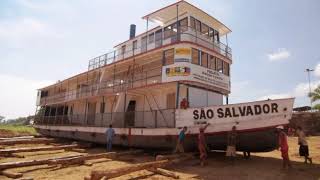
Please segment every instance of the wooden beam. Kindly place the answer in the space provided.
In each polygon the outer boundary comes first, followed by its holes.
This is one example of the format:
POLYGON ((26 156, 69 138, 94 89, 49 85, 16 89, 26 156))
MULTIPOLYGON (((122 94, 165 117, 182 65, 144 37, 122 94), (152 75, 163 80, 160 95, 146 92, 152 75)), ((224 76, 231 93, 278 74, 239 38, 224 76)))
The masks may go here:
POLYGON ((80 164, 84 164, 84 161, 93 159, 108 158, 116 158, 121 156, 135 154, 143 152, 140 150, 135 150, 133 151, 127 151, 118 153, 114 152, 86 155, 78 155, 68 156, 56 158, 52 158, 37 160, 33 160, 14 162, 0 163, 0 170, 2 170, 12 168, 23 167, 30 166, 47 164, 52 165, 62 164, 63 165, 80 164))
POLYGON ((22 177, 24 175, 21 173, 19 173, 7 171, 2 171, 0 174, 1 174, 9 178, 14 178, 14 179, 22 177))
POLYGON ((47 164, 49 161, 50 160, 62 158, 67 158, 79 156, 80 155, 71 155, 73 156, 68 156, 56 158, 51 158, 36 160, 32 160, 22 161, 12 162, 0 163, 0 170, 8 169, 11 168, 24 167, 29 166, 40 165, 47 164))
MULTIPOLYGON (((146 169, 163 167, 169 164, 171 162, 167 160, 161 160, 163 161, 158 161, 142 163, 129 166, 115 169, 108 171, 92 171, 91 173, 90 180, 99 180, 104 177, 106 178, 104 179, 109 179, 117 177, 134 172, 146 169)), ((89 177, 85 178, 88 179, 88 178, 89 177)))
POLYGON ((175 173, 164 169, 158 168, 154 169, 148 169, 148 171, 150 171, 154 173, 169 177, 176 179, 179 179, 179 175, 175 174, 175 173))
POLYGON ((108 179, 117 177, 134 172, 142 170, 148 170, 155 173, 170 177, 177 179, 179 178, 179 176, 171 172, 160 169, 159 168, 167 166, 171 164, 179 163, 182 161, 187 160, 193 158, 194 153, 188 153, 184 154, 179 154, 169 155, 159 156, 157 157, 157 161, 142 163, 120 168, 109 170, 111 171, 102 170, 104 171, 98 170, 100 171, 96 170, 91 172, 90 176, 86 177, 85 176, 85 180, 99 180, 102 178, 108 179))
POLYGON ((41 138, 32 138, 30 139, 18 139, 8 140, 4 140, 0 141, 0 145, 8 145, 25 144, 44 144, 51 143, 56 141, 55 139, 41 138))
POLYGON ((44 147, 46 146, 39 147, 23 148, 4 149, 0 150, 0 155, 11 155, 13 153, 27 152, 44 151, 49 151, 65 149, 70 149, 79 147, 79 145, 75 144, 70 145, 57 146, 49 147, 44 147))

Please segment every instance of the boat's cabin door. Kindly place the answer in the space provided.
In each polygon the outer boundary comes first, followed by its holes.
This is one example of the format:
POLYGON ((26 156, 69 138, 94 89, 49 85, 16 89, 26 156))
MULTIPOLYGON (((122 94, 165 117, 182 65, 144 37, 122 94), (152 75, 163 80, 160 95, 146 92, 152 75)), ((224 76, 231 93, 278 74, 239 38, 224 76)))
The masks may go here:
POLYGON ((125 127, 133 127, 135 124, 135 113, 136 105, 136 101, 133 100, 129 102, 126 112, 125 117, 125 127))

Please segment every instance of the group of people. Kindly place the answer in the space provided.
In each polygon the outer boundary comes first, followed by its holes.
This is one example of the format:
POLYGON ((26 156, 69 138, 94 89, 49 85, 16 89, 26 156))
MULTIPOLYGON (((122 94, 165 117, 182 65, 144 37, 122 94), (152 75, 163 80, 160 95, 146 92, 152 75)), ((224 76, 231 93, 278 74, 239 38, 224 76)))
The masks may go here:
MULTIPOLYGON (((283 161, 283 167, 284 169, 292 167, 289 158, 289 148, 287 139, 287 135, 284 130, 283 126, 278 126, 277 128, 279 147, 283 161)), ((298 137, 299 151, 299 155, 305 158, 305 163, 309 163, 312 164, 312 159, 309 155, 309 151, 308 144, 305 133, 299 125, 296 129, 296 133, 298 137)), ((199 128, 198 141, 198 148, 200 155, 200 165, 204 167, 207 156, 208 149, 205 137, 205 133, 206 128, 211 124, 209 123, 202 127, 199 128)), ((236 156, 237 134, 236 126, 233 126, 227 137, 227 142, 226 155, 230 160, 233 164, 236 156)), ((187 127, 184 127, 180 132, 178 138, 176 147, 174 153, 184 153, 184 148, 183 146, 187 130, 187 127)), ((246 159, 250 157, 250 152, 243 152, 244 156, 246 159)))
MULTIPOLYGON (((287 139, 287 135, 284 130, 283 126, 278 126, 277 129, 279 140, 279 147, 283 161, 283 169, 290 168, 292 167, 289 157, 289 148, 287 139)), ((304 163, 308 163, 312 164, 312 159, 313 158, 309 157, 309 152, 308 143, 306 139, 306 136, 304 132, 300 126, 299 125, 296 129, 296 133, 298 137, 299 153, 299 155, 305 158, 305 159, 304 163)))
MULTIPOLYGON (((204 127, 200 127, 199 129, 198 140, 198 148, 200 155, 200 165, 203 166, 205 165, 207 157, 208 156, 207 153, 209 149, 207 146, 205 135, 205 131, 206 129, 210 124, 211 123, 207 123, 204 127)), ((228 133, 227 146, 226 152, 226 156, 229 157, 233 163, 236 155, 237 133, 236 130, 236 126, 233 126, 231 131, 228 133)), ((179 134, 176 147, 174 152, 177 153, 184 153, 184 148, 183 146, 187 130, 187 127, 183 127, 179 134)))
MULTIPOLYGON (((278 126, 277 128, 279 147, 283 161, 283 167, 284 169, 292 167, 289 157, 289 148, 288 144, 287 135, 284 130, 283 126, 278 126)), ((305 163, 308 163, 312 164, 312 159, 309 155, 308 143, 306 139, 306 135, 299 125, 296 129, 296 133, 298 137, 299 151, 299 155, 305 157, 305 163)), ((204 166, 206 162, 208 149, 205 136, 205 132, 206 128, 211 124, 209 123, 202 127, 199 128, 198 141, 198 148, 200 155, 200 166, 204 166)), ((233 164, 235 159, 236 154, 237 136, 237 131, 236 126, 233 126, 227 137, 227 142, 226 155, 233 164)), ((183 127, 179 134, 176 147, 174 151, 176 153, 184 153, 184 145, 187 129, 187 127, 183 127)), ((112 151, 112 146, 113 138, 115 135, 115 131, 110 124, 109 127, 106 131, 107 141, 107 151, 112 151)), ((250 152, 244 152, 244 158, 250 158, 250 152)))

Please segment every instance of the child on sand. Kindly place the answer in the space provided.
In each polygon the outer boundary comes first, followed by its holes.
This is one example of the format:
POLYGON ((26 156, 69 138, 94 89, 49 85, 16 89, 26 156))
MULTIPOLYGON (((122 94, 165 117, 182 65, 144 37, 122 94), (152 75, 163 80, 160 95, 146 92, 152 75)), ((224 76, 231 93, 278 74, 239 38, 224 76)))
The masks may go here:
POLYGON ((288 168, 292 168, 291 163, 289 159, 288 151, 289 149, 287 140, 287 136, 285 132, 284 133, 284 129, 283 126, 278 126, 277 129, 278 136, 279 140, 278 139, 279 144, 280 152, 281 150, 281 155, 283 159, 283 169, 286 169, 288 166, 288 168))

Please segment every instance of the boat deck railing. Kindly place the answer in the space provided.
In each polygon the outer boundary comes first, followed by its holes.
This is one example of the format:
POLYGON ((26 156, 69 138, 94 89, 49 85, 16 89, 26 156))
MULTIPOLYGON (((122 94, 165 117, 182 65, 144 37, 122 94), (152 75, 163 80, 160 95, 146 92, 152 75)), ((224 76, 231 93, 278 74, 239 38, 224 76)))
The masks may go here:
MULTIPOLYGON (((213 41, 214 40, 207 35, 209 34, 204 34, 198 31, 191 27, 187 26, 180 26, 180 33, 172 31, 163 31, 160 38, 156 34, 153 40, 146 38, 145 42, 141 43, 136 43, 138 44, 134 46, 132 42, 130 45, 126 44, 125 51, 118 49, 94 58, 89 61, 88 70, 95 69, 127 58, 144 53, 151 50, 180 41, 183 42, 190 42, 201 45, 207 48, 211 49, 224 56, 232 60, 232 51, 230 47, 226 45, 221 42, 213 41)), ((149 34, 146 33, 146 36, 149 37, 149 34)))
POLYGON ((83 82, 87 85, 85 86, 74 89, 69 89, 69 90, 45 97, 40 98, 40 105, 46 105, 62 103, 78 99, 80 99, 107 94, 111 94, 118 93, 131 89, 140 87, 144 87, 156 84, 161 82, 161 66, 157 67, 153 67, 138 74, 136 73, 133 78, 117 77, 113 76, 112 79, 108 79, 97 82, 83 82))
POLYGON ((103 113, 93 114, 89 114, 59 115, 53 116, 35 115, 35 124, 38 125, 61 126, 74 126, 97 127, 107 127, 111 124, 116 128, 132 127, 133 128, 171 128, 175 127, 175 109, 165 109, 161 110, 143 111, 121 112, 103 113))

